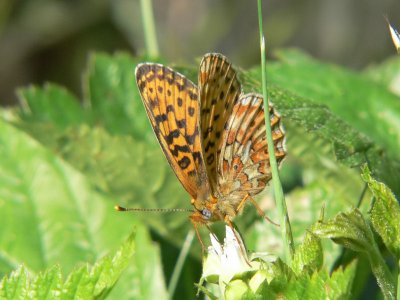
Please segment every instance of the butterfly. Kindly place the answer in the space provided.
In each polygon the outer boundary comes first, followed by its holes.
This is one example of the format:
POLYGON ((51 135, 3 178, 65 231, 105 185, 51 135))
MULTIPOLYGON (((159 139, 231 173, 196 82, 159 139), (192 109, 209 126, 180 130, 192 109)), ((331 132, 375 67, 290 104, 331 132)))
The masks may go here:
MULTIPOLYGON (((176 176, 191 197, 191 203, 194 209, 190 217, 200 241, 202 243, 197 229, 197 225, 207 225, 216 221, 223 221, 232 227, 233 218, 241 211, 248 200, 259 209, 252 197, 263 190, 271 178, 271 173, 264 120, 263 97, 255 93, 244 94, 236 72, 231 63, 222 54, 208 53, 201 59, 197 86, 184 76, 168 67, 154 63, 141 63, 136 68, 136 80, 140 94, 155 134, 168 161, 176 176)), ((286 155, 284 143, 285 134, 281 126, 280 116, 270 104, 269 111, 275 154, 279 164, 286 155)))

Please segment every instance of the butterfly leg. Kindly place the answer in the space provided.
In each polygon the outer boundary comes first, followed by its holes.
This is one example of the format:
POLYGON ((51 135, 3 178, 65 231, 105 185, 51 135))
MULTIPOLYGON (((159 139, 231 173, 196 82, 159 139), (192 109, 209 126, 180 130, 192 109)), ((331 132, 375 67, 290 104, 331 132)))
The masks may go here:
POLYGON ((271 223, 277 226, 279 226, 280 225, 276 223, 271 220, 259 206, 257 202, 248 194, 241 200, 241 201, 238 206, 236 211, 237 211, 238 214, 243 208, 246 203, 246 201, 250 201, 253 204, 257 211, 260 216, 264 218, 271 223))
POLYGON ((205 251, 205 246, 201 238, 198 228, 197 223, 196 223, 192 221, 192 223, 194 227, 196 234, 197 237, 201 245, 202 249, 202 253, 206 252, 205 251))

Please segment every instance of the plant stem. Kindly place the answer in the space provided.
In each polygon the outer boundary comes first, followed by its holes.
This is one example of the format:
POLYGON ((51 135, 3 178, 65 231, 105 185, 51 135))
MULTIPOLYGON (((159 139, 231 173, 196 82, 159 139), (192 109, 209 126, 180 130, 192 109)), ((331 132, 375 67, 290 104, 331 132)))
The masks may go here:
POLYGON ((397 285, 397 300, 400 300, 400 271, 399 273, 400 267, 400 260, 398 261, 398 265, 397 272, 398 270, 397 285))
POLYGON ((159 57, 159 52, 156 34, 154 19, 152 5, 152 0, 141 0, 141 11, 144 33, 147 54, 152 57, 159 57))
POLYGON ((396 291, 395 280, 393 276, 385 262, 376 244, 374 244, 371 249, 368 253, 368 257, 370 262, 372 271, 383 294, 385 299, 388 300, 396 299, 395 295, 396 291))
POLYGON ((277 206, 280 219, 280 225, 282 237, 284 244, 285 261, 290 265, 292 257, 295 251, 292 233, 285 200, 282 187, 279 176, 278 167, 274 150, 274 145, 272 137, 269 110, 269 100, 267 86, 265 42, 263 33, 262 16, 262 9, 261 0, 258 0, 258 12, 259 26, 261 49, 262 79, 262 87, 264 102, 265 121, 267 137, 268 149, 270 157, 270 163, 276 204, 277 206))
POLYGON ((182 269, 192 243, 194 236, 194 231, 195 230, 191 229, 186 236, 186 238, 183 245, 177 261, 172 274, 170 281, 168 285, 168 290, 169 298, 172 299, 179 279, 182 269))

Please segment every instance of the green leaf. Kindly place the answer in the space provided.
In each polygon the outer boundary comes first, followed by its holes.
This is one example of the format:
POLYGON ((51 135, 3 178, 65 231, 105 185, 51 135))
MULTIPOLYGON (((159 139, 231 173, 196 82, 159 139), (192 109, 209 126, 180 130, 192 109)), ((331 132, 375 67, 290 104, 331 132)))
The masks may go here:
MULTIPOLYGON (((51 127, 66 128, 84 123, 91 125, 103 126, 112 134, 128 134, 140 140, 145 140, 151 145, 157 145, 143 105, 139 95, 134 76, 135 67, 141 60, 132 58, 126 54, 121 53, 111 56, 99 53, 90 55, 88 68, 85 73, 83 85, 84 97, 81 105, 77 99, 62 87, 52 84, 46 84, 43 88, 33 87, 19 89, 18 94, 21 106, 20 118, 27 123, 41 123, 51 127)), ((44 131, 50 128, 43 127, 44 131)))
POLYGON ((325 286, 326 291, 330 299, 340 299, 347 298, 351 299, 353 297, 352 292, 352 284, 354 280, 356 274, 356 270, 357 262, 353 261, 343 269, 343 267, 338 268, 332 273, 325 286))
POLYGON ((275 297, 282 296, 286 299, 350 299, 351 295, 351 286, 355 271, 355 263, 348 265, 345 270, 339 269, 334 272, 331 276, 325 271, 315 272, 311 276, 306 273, 301 274, 300 276, 294 277, 285 285, 276 285, 271 282, 268 286, 266 282, 258 289, 257 294, 268 291, 274 294, 275 297))
MULTIPOLYGON (((117 247, 137 221, 131 215, 118 213, 114 211, 112 202, 96 190, 84 176, 23 132, 0 120, 0 195, 0 272, 4 274, 10 272, 23 262, 31 272, 38 272, 59 263, 64 275, 68 274, 79 263, 93 263, 106 252, 117 247)), ((123 288, 124 298, 129 299, 139 294, 141 299, 151 299, 156 286, 160 293, 165 293, 164 280, 161 271, 159 252, 154 247, 142 226, 137 225, 137 253, 143 253, 138 259, 136 264, 130 263, 126 271, 129 276, 122 276, 118 282, 123 288), (132 280, 145 286, 142 291, 132 284, 132 280)), ((92 270, 100 283, 104 281, 108 285, 99 285, 97 293, 106 295, 124 266, 127 250, 122 249, 120 254, 113 259, 107 258, 92 270)), ((75 292, 87 295, 91 293, 87 268, 76 269, 70 277, 69 284, 72 290, 80 282, 87 282, 88 286, 82 286, 75 292)), ((48 272, 37 280, 38 284, 42 281, 57 288, 58 282, 48 272)))
POLYGON ((37 295, 37 299, 51 299, 57 296, 61 295, 63 286, 62 278, 62 274, 59 265, 55 265, 43 272, 41 272, 36 276, 31 276, 31 281, 30 288, 35 295, 37 295))
POLYGON ((102 124, 110 133, 129 134, 138 139, 143 139, 154 145, 156 144, 145 110, 139 95, 134 73, 136 65, 142 61, 139 59, 133 59, 127 54, 121 53, 111 56, 105 54, 95 53, 90 56, 89 65, 85 73, 84 82, 84 106, 90 108, 98 121, 97 124, 102 124))
POLYGON ((311 274, 322 267, 323 261, 323 256, 322 247, 320 239, 310 232, 307 232, 303 242, 300 246, 296 248, 296 251, 292 263, 292 267, 295 273, 299 274, 303 272, 308 272, 306 273, 311 274))
MULTIPOLYGON (((283 62, 270 63, 268 78, 270 84, 269 88, 271 100, 282 115, 285 124, 293 122, 293 125, 315 133, 321 138, 331 142, 337 159, 351 167, 363 164, 369 161, 374 175, 388 185, 396 195, 400 195, 400 159, 398 148, 400 141, 400 103, 399 99, 380 85, 360 74, 352 72, 316 61, 304 54, 294 51, 282 51, 279 56, 283 62), (381 99, 378 104, 377 98, 381 99)), ((241 74, 246 86, 259 91, 261 86, 260 81, 261 75, 259 67, 241 74)))
POLYGON ((315 224, 313 231, 316 235, 322 238, 329 238, 342 245, 355 251, 366 253, 372 247, 377 247, 374 239, 373 234, 361 213, 357 208, 348 213, 340 213, 333 219, 326 221, 322 221, 315 224))
POLYGON ((395 295, 395 288, 394 279, 388 268, 382 256, 374 239, 372 231, 359 210, 355 209, 348 213, 340 213, 333 219, 315 224, 313 229, 313 233, 322 238, 330 238, 336 243, 340 244, 354 251, 365 253, 367 256, 371 265, 371 268, 386 299, 394 299, 395 295))
POLYGON ((362 177, 369 187, 375 198, 371 212, 371 220, 375 230, 377 231, 382 238, 387 248, 395 255, 397 259, 400 259, 400 206, 394 195, 386 185, 373 179, 367 166, 364 166, 362 170, 362 177))
POLYGON ((368 67, 364 72, 365 75, 372 80, 385 86, 389 91, 398 96, 400 96, 400 87, 399 83, 400 69, 400 58, 398 55, 389 58, 385 61, 377 65, 373 65, 368 67))
POLYGON ((345 269, 339 268, 329 276, 328 272, 324 270, 314 272, 310 275, 306 272, 301 273, 296 276, 287 273, 285 277, 273 277, 273 279, 267 279, 269 270, 261 270, 253 274, 251 278, 243 276, 237 276, 227 284, 225 298, 230 299, 273 299, 277 298, 292 299, 351 299, 351 288, 356 269, 356 263, 352 262, 345 269))
POLYGON ((95 298, 100 299, 104 297, 114 285, 128 264, 134 250, 133 234, 113 256, 106 256, 96 263, 94 267, 83 266, 73 271, 63 285, 62 280, 62 276, 59 266, 52 267, 36 276, 29 273, 23 265, 9 275, 4 277, 0 283, 0 296, 8 299, 15 298, 26 299, 24 298, 37 299, 55 298, 60 299, 84 299, 95 298))
POLYGON ((380 85, 362 75, 337 66, 319 62, 305 54, 295 50, 277 51, 280 62, 270 64, 270 82, 283 86, 300 96, 306 97, 320 103, 326 104, 334 113, 387 150, 399 158, 397 150, 400 143, 400 103, 399 99, 380 85))
MULTIPOLYGON (((324 207, 324 215, 329 218, 351 206, 356 206, 363 187, 363 183, 356 172, 334 162, 324 155, 324 144, 320 143, 313 147, 308 135, 296 136, 306 144, 307 150, 298 149, 289 139, 287 148, 291 150, 291 155, 285 163, 281 173, 283 178, 287 164, 293 164, 297 168, 301 167, 305 183, 304 187, 294 189, 286 195, 286 200, 290 217, 295 244, 299 246, 303 241, 305 233, 319 219, 321 208, 324 207)), ((275 255, 282 254, 280 229, 259 219, 256 223, 244 233, 246 243, 250 249, 270 252, 272 248, 275 255)), ((340 246, 323 239, 324 253, 324 265, 327 269, 331 269, 341 252, 340 246)), ((273 208, 273 197, 267 194, 260 201, 261 207, 267 207, 266 214, 273 220, 277 220, 277 211, 273 208)), ((368 211, 369 205, 365 200, 360 207, 364 211, 368 211)), ((244 212, 248 215, 251 211, 251 206, 244 212)), ((240 221, 242 217, 236 219, 240 221)))
POLYGON ((27 269, 22 264, 17 270, 13 272, 8 276, 3 277, 0 283, 0 297, 3 299, 10 299, 19 298, 24 299, 28 297, 29 289, 29 275, 27 269))
POLYGON ((136 244, 136 251, 134 256, 129 265, 116 285, 109 295, 109 299, 168 299, 169 297, 167 293, 163 271, 164 271, 161 260, 161 255, 159 247, 154 244, 148 231, 144 226, 137 227, 136 244))
POLYGON ((8 271, 15 266, 15 262, 25 261, 31 270, 40 270, 47 266, 57 263, 62 263, 68 273, 79 257, 84 261, 94 261, 107 244, 115 245, 122 237, 109 234, 119 229, 122 233, 126 232, 121 225, 115 226, 117 218, 106 212, 108 209, 112 210, 112 205, 108 204, 98 193, 94 193, 89 183, 85 181, 84 177, 28 136, 0 120, 0 152, 2 159, 0 163, 0 197, 2 201, 2 208, 0 212, 0 218, 4 224, 0 228, 0 242, 3 253, 1 263, 8 271))
MULTIPOLYGON (((18 125, 83 173, 99 188, 113 197, 112 206, 118 204, 130 207, 157 208, 189 208, 190 202, 186 193, 170 168, 155 138, 139 95, 134 77, 134 68, 138 61, 125 54, 118 54, 112 57, 104 54, 93 54, 90 59, 89 66, 85 76, 85 100, 84 107, 80 108, 75 98, 65 96, 65 89, 52 85, 42 88, 22 89, 19 96, 29 100, 18 125), (56 109, 53 113, 52 103, 56 94, 61 96, 59 102, 67 108, 71 107, 71 113, 82 117, 77 119, 67 118, 63 122, 59 121, 56 109), (91 127, 93 123, 104 127, 91 127)), ((150 218, 145 213, 140 213, 136 216, 154 228, 161 236, 166 237, 176 245, 182 242, 190 225, 185 214, 179 213, 156 215, 150 218)))
MULTIPOLYGON (((118 204, 124 206, 140 208, 189 208, 190 202, 186 193, 174 175, 160 149, 150 147, 145 143, 128 136, 113 136, 100 128, 91 129, 85 125, 79 128, 72 128, 58 137, 54 150, 78 169, 85 173, 99 188, 114 196, 113 205, 118 204)), ((190 225, 186 213, 158 214, 139 213, 134 214, 136 218, 151 226, 161 235, 178 245, 184 238, 190 225)))
POLYGON ((21 119, 29 123, 33 122, 38 123, 43 123, 54 126, 58 126, 60 128, 65 128, 71 124, 75 124, 84 122, 86 118, 85 113, 80 106, 79 100, 63 87, 53 84, 47 83, 43 87, 31 86, 27 88, 22 88, 17 91, 21 109, 20 114, 21 119))

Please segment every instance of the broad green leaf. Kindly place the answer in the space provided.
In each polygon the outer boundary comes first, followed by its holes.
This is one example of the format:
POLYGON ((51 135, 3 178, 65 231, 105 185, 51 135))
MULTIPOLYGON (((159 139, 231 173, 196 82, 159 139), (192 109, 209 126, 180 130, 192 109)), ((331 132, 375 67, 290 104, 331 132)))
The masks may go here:
MULTIPOLYGON (((190 208, 189 198, 165 160, 159 147, 155 149, 129 136, 112 136, 100 128, 91 129, 84 126, 79 128, 72 128, 57 138, 58 142, 54 149, 59 154, 77 168, 83 172, 102 189, 114 197, 112 204, 140 208, 190 208)), ((187 213, 170 213, 166 214, 140 212, 136 213, 125 213, 150 225, 161 235, 178 244, 184 237, 190 225, 187 213)))
MULTIPOLYGON (((89 65, 85 73, 83 84, 84 98, 81 105, 77 99, 62 87, 52 84, 47 84, 43 88, 31 87, 19 89, 18 94, 21 105, 20 117, 24 121, 30 123, 42 123, 50 127, 65 128, 83 123, 105 127, 112 134, 129 134, 140 140, 145 140, 151 145, 156 146, 157 144, 137 89, 134 73, 135 67, 142 59, 135 60, 126 54, 121 53, 113 56, 102 54, 92 54, 89 60, 89 65)), ((44 132, 50 128, 42 127, 44 132)))
POLYGON ((42 87, 32 86, 25 88, 18 89, 18 96, 21 110, 20 115, 21 119, 27 122, 43 123, 61 128, 66 128, 69 124, 82 123, 86 120, 85 112, 81 107, 78 99, 67 90, 64 88, 55 84, 48 83, 42 87))
POLYGON ((288 50, 277 52, 280 62, 270 63, 269 76, 269 81, 284 87, 298 95, 326 105, 338 116, 350 124, 356 129, 370 138, 381 147, 386 149, 396 157, 400 158, 397 151, 400 143, 400 99, 375 82, 358 73, 350 71, 340 67, 319 62, 301 52, 288 50))
POLYGON ((364 180, 368 185, 375 198, 375 200, 371 212, 371 220, 375 230, 377 231, 382 238, 387 248, 395 255, 397 259, 400 259, 400 206, 394 195, 386 185, 373 179, 367 166, 364 166, 362 172, 362 176, 364 180))
POLYGON ((139 95, 134 72, 137 64, 141 62, 141 59, 133 59, 129 55, 122 53, 111 56, 104 54, 96 53, 91 55, 84 79, 84 99, 85 107, 90 107, 97 120, 111 133, 125 134, 129 134, 138 139, 143 139, 154 145, 156 144, 145 110, 139 95))
POLYGON ((120 222, 114 213, 109 213, 113 208, 106 200, 92 190, 90 185, 84 177, 28 136, 0 120, 0 152, 2 158, 0 162, 0 197, 2 205, 0 212, 0 219, 3 224, 0 228, 1 261, 2 271, 13 269, 17 262, 25 262, 28 268, 36 271, 58 262, 64 266, 64 270, 68 272, 77 261, 93 261, 106 249, 111 245, 116 246, 128 229, 121 218, 120 222), (115 235, 119 230, 121 234, 115 235))
POLYGON ((372 231, 361 213, 358 209, 355 209, 348 213, 340 213, 333 219, 326 221, 322 221, 315 224, 313 229, 313 233, 322 238, 330 238, 336 243, 340 244, 354 251, 365 253, 367 256, 371 265, 371 268, 386 299, 394 299, 395 295, 395 288, 394 279, 387 266, 382 256, 374 239, 372 231))
MULTIPOLYGON (((136 221, 131 215, 118 213, 114 211, 112 202, 97 191, 85 177, 23 132, 4 122, 0 121, 0 191, 0 274, 8 273, 23 262, 31 272, 39 272, 55 264, 59 264, 64 275, 68 274, 78 263, 93 263, 111 249, 116 248, 128 233, 136 221)), ((150 294, 150 291, 142 294, 132 282, 142 283, 151 290, 154 286, 160 287, 164 285, 158 252, 153 250, 148 238, 144 233, 137 236, 137 253, 144 251, 148 256, 140 257, 140 261, 152 259, 152 263, 137 265, 130 263, 126 272, 135 276, 121 277, 118 283, 125 287, 123 291, 129 300, 135 298, 147 299, 135 296, 150 294)), ((99 280, 115 281, 117 273, 122 271, 122 266, 116 261, 105 260, 104 264, 110 266, 103 270, 95 268, 99 280), (107 274, 106 269, 115 272, 107 274)), ((75 282, 87 280, 86 269, 78 269, 75 282)), ((78 291, 84 294, 89 291, 82 288, 78 291)), ((40 280, 45 281, 51 280, 45 276, 40 280)), ((138 225, 138 232, 144 230, 138 225)))
MULTIPOLYGON (((282 115, 284 124, 293 123, 293 125, 315 133, 321 138, 331 142, 337 159, 351 167, 371 161, 371 168, 377 178, 385 182, 393 191, 396 195, 400 195, 400 158, 398 154, 398 146, 400 142, 400 117, 398 113, 400 109, 400 103, 399 99, 380 85, 360 74, 348 71, 335 66, 323 64, 312 59, 304 54, 294 51, 280 52, 282 62, 270 63, 268 73, 270 99, 282 115)), ((246 89, 261 90, 261 75, 259 67, 242 73, 246 89)))
POLYGON ((127 266, 134 251, 134 246, 133 237, 132 235, 113 256, 107 256, 99 260, 93 267, 83 266, 73 271, 68 277, 65 283, 63 283, 60 267, 51 267, 47 270, 36 275, 30 274, 23 265, 9 275, 5 276, 0 283, 0 296, 9 299, 13 298, 20 299, 84 299, 95 298, 100 299, 104 297, 114 285, 119 278, 121 274, 127 266))
MULTIPOLYGON (((21 89, 20 96, 27 104, 21 115, 22 121, 17 122, 18 126, 28 132, 87 176, 98 187, 113 197, 112 205, 121 204, 129 207, 156 208, 189 208, 190 204, 188 196, 171 170, 153 133, 137 89, 134 77, 134 69, 137 61, 124 54, 119 54, 112 57, 104 54, 93 54, 90 60, 84 83, 86 96, 84 107, 80 108, 75 98, 65 96, 65 90, 53 85, 42 88, 21 89), (81 123, 71 117, 60 123, 56 110, 53 114, 52 101, 64 103, 66 108, 72 106, 71 114, 77 114, 81 123), (59 100, 54 99, 54 95, 61 95, 59 100), (96 123, 96 127, 89 127, 92 123, 96 123)), ((176 244, 180 244, 190 225, 187 213, 154 214, 149 218, 147 214, 139 213, 135 217, 149 224, 161 235, 168 238, 176 244)))

